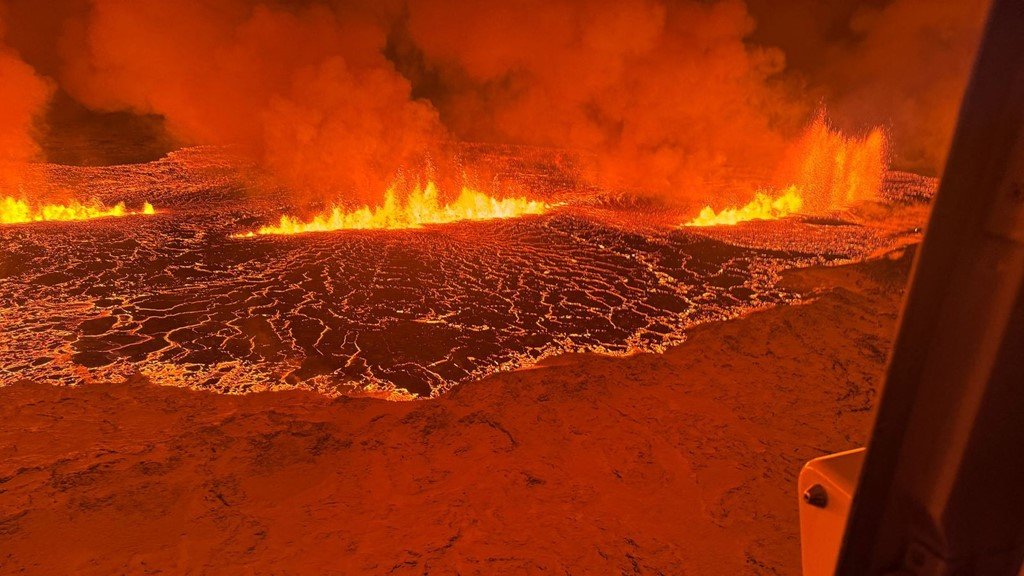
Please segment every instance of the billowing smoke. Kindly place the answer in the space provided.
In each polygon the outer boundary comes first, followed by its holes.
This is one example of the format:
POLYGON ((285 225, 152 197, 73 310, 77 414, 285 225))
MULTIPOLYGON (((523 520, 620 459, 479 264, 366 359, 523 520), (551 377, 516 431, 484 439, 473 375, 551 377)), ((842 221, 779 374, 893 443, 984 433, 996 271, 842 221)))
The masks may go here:
POLYGON ((887 128, 891 136, 893 166, 939 176, 947 152, 960 102, 977 48, 989 0, 836 0, 828 2, 813 0, 747 0, 759 26, 750 39, 781 47, 787 54, 788 66, 784 76, 806 98, 816 98, 825 103, 838 128, 859 133, 879 124, 887 128))
POLYGON ((316 194, 325 198, 380 197, 389 181, 401 168, 423 165, 432 147, 444 138, 444 130, 431 103, 410 98, 411 85, 382 54, 387 34, 375 4, 336 6, 305 2, 294 8, 281 3, 249 0, 203 0, 168 2, 161 0, 94 0, 85 22, 65 39, 64 88, 86 105, 107 111, 125 108, 163 115, 171 132, 186 142, 235 145, 258 160, 281 182, 296 192, 316 194))
MULTIPOLYGON (((421 179, 425 165, 458 177, 444 142, 460 140, 541 145, 577 150, 594 159, 597 184, 690 201, 734 201, 793 165, 792 150, 806 148, 805 129, 823 104, 837 129, 862 136, 881 125, 892 138, 891 156, 898 167, 937 174, 941 167, 988 0, 856 0, 775 2, 770 0, 201 0, 55 0, 46 6, 34 0, 0 0, 17 8, 20 26, 8 39, 36 69, 55 79, 66 94, 94 110, 126 110, 163 116, 170 132, 183 143, 234 145, 302 199, 378 201, 397 174, 421 179)), ((4 157, 27 159, 39 152, 32 139, 33 118, 48 98, 47 82, 5 47, 0 50, 6 102, 1 111, 4 157)), ((819 143, 843 144, 833 130, 817 131, 819 143)), ((832 191, 827 204, 851 194, 832 191)))
POLYGON ((518 0, 496 3, 481 0, 459 2, 456 9, 446 0, 419 0, 408 5, 408 32, 441 87, 436 101, 446 122, 460 138, 567 147, 597 154, 600 176, 606 185, 650 190, 691 198, 707 196, 710 184, 750 169, 771 169, 786 137, 814 108, 789 96, 772 80, 786 65, 782 51, 743 42, 756 25, 739 0, 721 2, 636 0, 518 0))
POLYGON ((447 0, 420 0, 409 4, 408 29, 426 67, 419 72, 433 84, 443 119, 461 137, 574 147, 597 153, 605 183, 651 189, 685 198, 721 192, 713 185, 776 166, 786 142, 805 146, 801 130, 824 104, 837 128, 852 134, 866 134, 881 126, 895 141, 890 154, 898 167, 938 175, 942 166, 989 0, 895 0, 816 2, 657 0, 517 0, 499 3, 467 0, 454 7, 447 0))
POLYGON ((962 96, 975 54, 988 0, 963 0, 952 2, 936 2, 932 0, 900 0, 882 8, 858 11, 851 23, 851 29, 863 39, 840 56, 830 68, 831 72, 825 81, 835 93, 833 109, 835 114, 862 122, 890 125, 896 144, 897 160, 902 166, 913 170, 939 174, 947 153, 962 96))
POLYGON ((38 123, 52 92, 52 85, 21 59, 20 55, 5 43, 6 19, 2 4, 0 6, 0 197, 7 196, 20 197, 24 195, 28 173, 25 168, 28 162, 39 158, 40 149, 37 143, 37 133, 38 123))

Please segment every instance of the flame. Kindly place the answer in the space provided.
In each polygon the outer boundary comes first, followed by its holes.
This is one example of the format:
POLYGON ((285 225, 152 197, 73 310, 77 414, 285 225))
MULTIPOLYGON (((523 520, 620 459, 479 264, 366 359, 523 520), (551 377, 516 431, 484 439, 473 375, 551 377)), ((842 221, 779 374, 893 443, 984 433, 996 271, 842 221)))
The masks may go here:
POLYGON ((7 196, 0 199, 0 224, 15 224, 50 221, 73 221, 112 217, 120 217, 136 215, 152 215, 156 213, 155 209, 149 202, 145 202, 140 210, 127 210, 125 203, 121 202, 113 206, 106 206, 97 201, 83 203, 76 200, 66 204, 51 204, 33 205, 22 199, 7 196))
POLYGON ((401 203, 393 188, 387 191, 383 204, 373 208, 366 206, 350 211, 334 206, 309 220, 303 221, 294 216, 282 215, 277 225, 264 226, 256 231, 235 235, 235 237, 252 237, 258 235, 279 235, 359 229, 402 229, 417 228, 430 224, 441 224, 467 220, 479 220, 513 218, 525 215, 543 214, 553 206, 546 203, 519 198, 498 199, 465 187, 453 202, 441 205, 437 186, 429 181, 425 188, 416 187, 401 203))
POLYGON ((804 202, 800 191, 794 186, 789 186, 783 194, 775 198, 764 192, 758 192, 753 201, 739 208, 731 207, 717 212, 710 206, 705 206, 696 218, 686 223, 685 226, 701 227, 725 225, 733 225, 743 222, 755 220, 769 220, 778 219, 800 211, 804 202))

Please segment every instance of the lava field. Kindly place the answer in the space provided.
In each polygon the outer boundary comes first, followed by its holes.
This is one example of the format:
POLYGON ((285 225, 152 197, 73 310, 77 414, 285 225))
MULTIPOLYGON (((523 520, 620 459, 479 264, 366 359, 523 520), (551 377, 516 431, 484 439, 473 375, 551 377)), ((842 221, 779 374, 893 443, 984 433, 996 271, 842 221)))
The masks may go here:
MULTIPOLYGON (((45 166, 50 184, 109 201, 152 202, 158 213, 152 216, 0 226, 0 385, 24 379, 70 385, 115 380, 140 372, 156 383, 233 393, 294 387, 397 398, 433 395, 493 372, 527 366, 556 353, 583 351, 616 354, 661 350, 680 341, 694 324, 733 317, 757 308, 795 302, 803 297, 780 286, 780 272, 790 268, 849 261, 917 238, 915 226, 867 226, 842 219, 797 218, 699 230, 675 227, 620 206, 589 200, 587 191, 574 190, 549 166, 517 178, 548 190, 560 207, 544 215, 433 226, 413 230, 355 231, 247 238, 231 236, 272 220, 286 208, 275 196, 246 193, 245 177, 221 151, 200 148, 183 150, 150 164, 92 168, 45 166)), ((889 202, 924 202, 935 182, 906 175, 890 178, 889 202)))

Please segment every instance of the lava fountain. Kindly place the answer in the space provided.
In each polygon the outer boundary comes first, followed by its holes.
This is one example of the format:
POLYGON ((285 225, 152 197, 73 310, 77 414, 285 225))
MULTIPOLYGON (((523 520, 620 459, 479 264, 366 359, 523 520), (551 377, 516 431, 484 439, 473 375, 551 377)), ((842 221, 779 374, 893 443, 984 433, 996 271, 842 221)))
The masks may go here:
POLYGON ((803 196, 795 186, 789 186, 782 195, 774 198, 767 192, 757 192, 754 200, 741 207, 730 207, 717 212, 710 206, 705 206, 695 218, 685 224, 685 226, 698 227, 733 225, 743 222, 755 220, 772 220, 782 218, 795 213, 799 213, 803 206, 803 196))
POLYGON ((401 201, 393 187, 387 191, 383 203, 373 208, 367 206, 347 211, 339 206, 333 206, 307 220, 288 215, 281 216, 277 225, 263 226, 256 231, 239 234, 234 237, 253 237, 259 235, 287 235, 314 232, 324 232, 341 230, 402 229, 419 228, 425 225, 450 223, 467 220, 485 220, 513 218, 522 216, 543 214, 554 206, 546 203, 519 197, 499 199, 463 186, 460 195, 451 202, 442 204, 437 185, 429 181, 425 187, 417 186, 401 201))
POLYGON ((7 196, 0 199, 0 224, 18 224, 36 222, 61 221, 77 221, 101 218, 120 217, 140 215, 153 215, 156 211, 152 204, 146 202, 137 210, 129 210, 124 202, 120 202, 112 206, 108 206, 98 201, 84 202, 74 200, 64 204, 51 203, 47 204, 34 204, 22 199, 7 196))
POLYGON ((847 136, 830 125, 825 114, 821 112, 808 127, 801 138, 791 147, 779 171, 779 180, 788 183, 777 196, 766 190, 756 191, 754 200, 743 206, 725 208, 716 212, 710 205, 704 207, 696 217, 683 225, 694 227, 731 225, 754 220, 774 220, 801 213, 818 214, 844 210, 858 203, 877 201, 888 168, 887 155, 887 139, 883 128, 874 128, 863 137, 847 136))

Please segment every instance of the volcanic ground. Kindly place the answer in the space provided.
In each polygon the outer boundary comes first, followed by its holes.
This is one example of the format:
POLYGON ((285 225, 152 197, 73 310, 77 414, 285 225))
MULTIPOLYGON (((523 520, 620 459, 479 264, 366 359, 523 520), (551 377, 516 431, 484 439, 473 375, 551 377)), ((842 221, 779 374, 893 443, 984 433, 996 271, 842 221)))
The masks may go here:
MULTIPOLYGON (((913 225, 865 225, 856 218, 794 219, 711 229, 677 228, 634 207, 608 202, 559 175, 556 162, 523 162, 510 153, 498 152, 514 180, 530 184, 559 207, 541 216, 454 224, 399 231, 351 231, 233 239, 293 208, 273 194, 254 194, 242 173, 222 151, 198 148, 180 151, 148 164, 92 168, 42 166, 52 186, 109 202, 154 203, 158 215, 63 223, 35 223, 0 227, 0 385, 24 379, 68 385, 124 379, 139 372, 157 383, 234 393, 292 387, 309 388, 329 393, 369 393, 394 397, 429 396, 494 372, 528 366, 545 357, 570 350, 616 354, 661 350, 684 339, 688 328, 700 323, 737 316, 753 309, 796 302, 801 296, 779 286, 779 274, 786 269, 854 260, 919 236, 913 225)), ((890 203, 912 205, 925 201, 935 182, 905 174, 892 174, 885 192, 890 203)))

